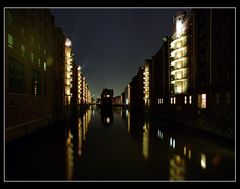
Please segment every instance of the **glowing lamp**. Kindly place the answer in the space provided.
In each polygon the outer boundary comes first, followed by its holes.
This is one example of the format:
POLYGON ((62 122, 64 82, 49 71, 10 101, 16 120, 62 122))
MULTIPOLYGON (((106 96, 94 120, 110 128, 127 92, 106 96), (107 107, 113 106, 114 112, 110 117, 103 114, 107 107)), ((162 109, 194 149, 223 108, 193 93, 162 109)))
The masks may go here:
POLYGON ((182 31, 183 25, 181 20, 177 20, 176 25, 176 36, 177 38, 181 37, 182 33, 182 31))
POLYGON ((71 41, 71 40, 67 38, 65 42, 65 45, 68 47, 70 47, 72 42, 71 41))

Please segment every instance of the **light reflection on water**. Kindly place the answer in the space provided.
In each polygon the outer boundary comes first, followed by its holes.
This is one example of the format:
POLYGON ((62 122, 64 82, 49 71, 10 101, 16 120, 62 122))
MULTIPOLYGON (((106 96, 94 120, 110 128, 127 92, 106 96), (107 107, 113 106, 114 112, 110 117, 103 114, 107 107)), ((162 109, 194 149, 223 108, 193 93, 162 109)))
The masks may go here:
MULTIPOLYGON (((169 128, 173 125, 164 122, 165 121, 156 122, 156 119, 151 119, 147 116, 145 119, 141 119, 139 115, 133 117, 132 112, 128 119, 128 130, 133 130, 131 135, 135 135, 134 131, 133 127, 140 137, 142 135, 135 129, 139 125, 143 125, 142 136, 142 153, 143 157, 147 160, 152 161, 153 158, 151 158, 152 154, 159 156, 164 156, 169 159, 169 168, 165 170, 169 173, 169 180, 215 180, 221 179, 226 180, 230 179, 234 180, 234 168, 235 170, 234 161, 234 151, 229 149, 221 148, 221 144, 219 144, 213 140, 205 140, 206 137, 201 133, 197 133, 193 132, 194 135, 191 135, 191 130, 190 133, 186 132, 188 128, 183 128, 183 130, 178 133, 179 129, 173 130, 176 128, 169 128), (156 146, 156 143, 158 143, 159 147, 153 148, 149 148, 149 146, 156 146), (163 151, 161 147, 165 148, 163 151), (160 150, 157 152, 153 150, 160 150), (161 127, 161 122, 163 123, 161 127)), ((160 162, 163 164, 166 162, 160 162)))
POLYGON ((191 131, 187 128, 179 127, 169 122, 141 114, 118 108, 111 111, 103 111, 92 107, 69 121, 61 122, 61 124, 52 126, 16 142, 7 145, 6 167, 8 179, 23 180, 59 179, 68 180, 152 180, 160 181, 181 180, 234 180, 235 176, 235 155, 232 146, 220 139, 214 138, 201 132, 191 131))
MULTIPOLYGON (((77 133, 75 133, 77 137, 77 150, 78 158, 80 158, 83 152, 83 144, 86 139, 86 137, 88 130, 89 124, 91 120, 92 116, 92 113, 94 116, 94 110, 92 109, 88 109, 87 111, 82 114, 77 118, 77 123, 76 121, 77 127, 77 133)), ((76 125, 70 125, 70 127, 68 129, 66 140, 66 178, 67 180, 71 180, 73 179, 74 171, 74 162, 77 160, 74 160, 74 147, 73 140, 74 136, 71 132, 72 126, 74 127, 76 125)))
MULTIPOLYGON (((134 115, 134 113, 127 110, 118 109, 113 111, 106 111, 100 110, 96 112, 93 108, 88 110, 78 118, 77 141, 77 153, 79 158, 88 150, 84 144, 87 140, 87 134, 92 117, 100 114, 102 125, 111 128, 114 123, 114 117, 118 115, 122 118, 123 122, 126 126, 127 133, 132 139, 137 142, 137 146, 139 151, 141 150, 142 158, 146 161, 150 161, 148 169, 151 170, 154 179, 160 180, 168 175, 168 180, 187 180, 216 179, 224 178, 224 173, 221 173, 219 178, 217 175, 210 175, 213 174, 217 174, 221 165, 222 155, 218 155, 222 151, 218 151, 211 147, 212 143, 209 141, 209 146, 205 146, 204 150, 198 142, 202 142, 201 136, 194 137, 188 140, 187 135, 182 133, 179 133, 173 129, 168 129, 168 127, 172 125, 165 122, 157 122, 149 117, 141 115, 134 115), (159 159, 158 166, 154 167, 156 162, 155 162, 158 157, 159 159), (168 160, 168 166, 164 166, 168 160), (212 161, 212 165, 207 165, 212 161), (218 170, 214 170, 217 166, 218 170), (161 169, 160 173, 157 169, 161 169), (143 141, 140 144, 139 141, 143 141)), ((66 179, 73 179, 74 171, 74 159, 73 136, 69 129, 66 141, 66 156, 67 162, 66 179)), ((231 160, 231 166, 233 163, 233 153, 231 153, 230 159, 226 156, 226 162, 231 160)), ((231 170, 232 174, 230 175, 234 175, 234 170, 231 170)), ((96 127, 93 123, 92 128, 96 127)), ((220 170, 224 170, 224 166, 220 170)), ((95 140, 92 138, 88 140, 95 140)), ((115 121, 120 122, 117 119, 115 121)))

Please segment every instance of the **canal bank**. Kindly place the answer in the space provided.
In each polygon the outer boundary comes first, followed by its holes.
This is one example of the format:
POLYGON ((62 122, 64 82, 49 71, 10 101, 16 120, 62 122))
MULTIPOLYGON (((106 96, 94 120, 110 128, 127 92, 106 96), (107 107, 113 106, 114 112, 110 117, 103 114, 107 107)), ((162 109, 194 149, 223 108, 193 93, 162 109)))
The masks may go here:
POLYGON ((59 115, 51 115, 53 114, 46 116, 39 119, 37 119, 22 123, 11 127, 5 128, 5 142, 7 143, 12 141, 26 136, 39 130, 43 128, 48 127, 59 122, 59 121, 63 121, 66 119, 70 119, 71 114, 59 115))

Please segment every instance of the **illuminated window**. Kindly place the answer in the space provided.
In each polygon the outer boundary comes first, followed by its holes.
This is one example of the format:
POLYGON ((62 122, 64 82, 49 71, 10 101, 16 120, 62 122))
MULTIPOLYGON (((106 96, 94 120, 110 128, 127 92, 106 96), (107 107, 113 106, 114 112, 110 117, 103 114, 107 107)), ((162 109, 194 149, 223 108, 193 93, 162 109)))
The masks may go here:
POLYGON ((178 69, 181 68, 181 62, 179 62, 178 61, 177 66, 178 69))
POLYGON ((13 45, 14 41, 13 36, 9 33, 8 34, 8 47, 13 48, 13 45))
POLYGON ((170 137, 170 146, 174 148, 175 148, 175 145, 176 143, 174 138, 170 137))
POLYGON ((182 72, 177 72, 177 79, 181 79, 182 77, 182 72))
POLYGON ((177 91, 175 92, 179 93, 182 93, 182 83, 179 83, 177 86, 177 91))
POLYGON ((184 96, 184 104, 187 104, 187 96, 184 96))
POLYGON ((163 103, 163 97, 162 99, 162 105, 163 103))
POLYGON ((178 47, 176 48, 180 48, 182 46, 181 42, 178 42, 176 46, 178 47))
POLYGON ((47 65, 45 61, 43 65, 44 65, 44 71, 46 71, 47 65))
POLYGON ((219 104, 219 93, 216 93, 215 96, 215 103, 218 104, 219 104))
POLYGON ((182 33, 182 31, 183 25, 181 20, 177 20, 176 23, 176 36, 177 38, 181 37, 182 33))
POLYGON ((230 93, 226 93, 226 104, 230 104, 230 93))
POLYGON ((44 55, 46 55, 46 49, 43 50, 44 55))
POLYGON ((176 104, 176 97, 173 97, 173 103, 176 104))
POLYGON ((25 56, 25 47, 22 43, 21 45, 21 55, 24 56, 25 56))
POLYGON ((34 54, 35 53, 31 52, 31 62, 34 63, 34 54))
POLYGON ((189 96, 189 104, 192 104, 192 96, 189 96))
POLYGON ((201 154, 201 158, 200 163, 202 168, 205 169, 207 168, 206 161, 206 155, 202 153, 201 154))
POLYGON ((173 104, 173 97, 170 98, 170 103, 173 104))
POLYGON ((206 94, 199 94, 198 97, 198 108, 205 109, 206 107, 206 94))

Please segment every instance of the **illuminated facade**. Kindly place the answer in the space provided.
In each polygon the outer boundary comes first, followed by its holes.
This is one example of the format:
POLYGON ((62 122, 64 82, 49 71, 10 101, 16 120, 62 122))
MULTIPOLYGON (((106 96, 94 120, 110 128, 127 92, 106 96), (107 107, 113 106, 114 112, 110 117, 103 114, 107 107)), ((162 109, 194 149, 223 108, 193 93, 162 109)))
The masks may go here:
POLYGON ((172 86, 171 89, 171 93, 174 94, 186 93, 187 92, 188 84, 188 56, 187 35, 187 30, 185 18, 186 15, 184 13, 180 13, 175 16, 174 20, 175 26, 175 32, 172 36, 171 38, 172 40, 170 44, 170 75, 171 73, 170 81, 172 86))
POLYGON ((130 99, 131 90, 130 85, 129 83, 127 87, 126 88, 126 93, 127 91, 126 95, 127 93, 126 98, 126 103, 129 107, 131 103, 131 97, 130 99))
POLYGON ((150 91, 151 93, 150 88, 151 88, 150 84, 151 78, 150 79, 151 69, 151 64, 152 60, 150 59, 146 59, 145 62, 144 66, 143 79, 143 88, 144 98, 144 102, 145 110, 148 111, 149 111, 151 99, 150 96, 150 91))
POLYGON ((86 79, 86 78, 83 74, 81 70, 81 68, 79 65, 77 69, 78 70, 77 73, 77 102, 78 106, 82 106, 82 107, 84 106, 92 103, 93 96, 92 95, 87 82, 86 79))
POLYGON ((77 90, 77 104, 80 105, 81 104, 81 100, 82 86, 81 77, 82 79, 81 68, 82 67, 78 66, 78 70, 77 81, 78 84, 77 87, 78 85, 77 90))
POLYGON ((72 94, 71 87, 72 89, 73 73, 73 69, 72 60, 73 62, 72 55, 71 40, 67 38, 65 42, 65 103, 67 112, 70 111, 71 100, 72 94))
MULTIPOLYGON (((171 36, 163 38, 163 45, 156 54, 149 59, 145 59, 143 75, 143 88, 144 110, 146 112, 164 116, 174 117, 178 120, 185 121, 187 116, 192 118, 191 126, 195 121, 198 127, 197 119, 205 120, 206 124, 200 127, 209 127, 209 125, 216 128, 216 131, 225 128, 229 128, 221 133, 229 131, 229 136, 234 137, 234 113, 235 101, 234 60, 235 54, 234 41, 234 9, 193 9, 187 14, 184 12, 178 12, 173 18, 173 30, 171 36)), ((128 104, 138 103, 138 99, 134 96, 138 96, 137 87, 134 88, 137 79, 136 75, 130 84, 131 93, 128 104)))

